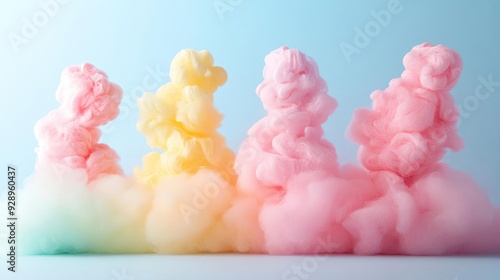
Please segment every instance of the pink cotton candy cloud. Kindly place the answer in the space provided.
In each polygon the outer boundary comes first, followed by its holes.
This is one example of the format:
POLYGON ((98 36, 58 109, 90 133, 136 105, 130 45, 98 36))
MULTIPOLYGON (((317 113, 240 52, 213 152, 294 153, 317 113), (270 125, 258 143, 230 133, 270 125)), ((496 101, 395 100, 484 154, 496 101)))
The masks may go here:
POLYGON ((373 92, 371 96, 373 103, 373 110, 367 109, 358 109, 349 128, 348 133, 353 140, 361 144, 359 159, 366 168, 373 171, 382 170, 389 170, 405 177, 416 175, 444 157, 446 147, 458 152, 463 146, 463 142, 456 132, 456 128, 459 112, 449 91, 457 81, 461 71, 462 61, 456 52, 442 45, 434 46, 427 43, 415 47, 404 58, 405 70, 400 78, 393 79, 386 90, 373 92))
POLYGON ((298 50, 282 47, 266 55, 263 81, 257 88, 257 94, 268 114, 252 126, 236 157, 234 174, 232 167, 234 153, 226 147, 223 136, 215 132, 223 116, 214 108, 212 94, 227 78, 224 69, 213 65, 213 59, 207 51, 183 50, 175 57, 171 67, 172 82, 160 88, 155 95, 148 93, 140 100, 141 120, 138 126, 152 147, 165 149, 163 153, 145 157, 143 180, 123 175, 118 163, 118 156, 108 145, 98 142, 101 135, 99 127, 116 117, 122 92, 118 86, 108 81, 106 74, 89 64, 69 67, 64 71, 56 96, 61 106, 36 123, 35 136, 39 142, 37 168, 19 193, 20 252, 36 254, 85 253, 166 253, 170 254, 231 252, 285 254, 337 253, 435 255, 471 253, 500 252, 500 207, 492 205, 485 192, 469 175, 451 168, 441 160, 448 148, 458 152, 464 145, 457 133, 458 111, 450 91, 458 80, 462 65, 459 55, 447 47, 425 43, 413 48, 404 58, 405 69, 400 78, 392 80, 387 89, 372 93, 373 108, 357 109, 348 130, 348 137, 360 144, 359 159, 364 168, 338 164, 335 147, 324 138, 322 125, 337 106, 318 70, 316 62, 298 50))
POLYGON ((86 63, 81 65, 71 66, 64 70, 56 95, 61 106, 50 113, 36 124, 35 134, 39 144, 37 150, 37 170, 28 178, 19 194, 20 205, 18 212, 23 221, 19 226, 20 252, 32 254, 91 253, 137 253, 152 252, 152 247, 146 240, 145 227, 146 217, 150 209, 152 193, 138 185, 134 179, 123 175, 118 164, 118 156, 108 145, 98 142, 101 135, 98 126, 107 123, 117 116, 119 103, 122 96, 121 88, 109 81, 107 75, 90 64, 86 63))
POLYGON ((415 47, 404 58, 405 70, 400 78, 392 80, 386 90, 374 92, 371 96, 373 103, 373 109, 357 109, 348 130, 349 137, 360 144, 359 160, 371 173, 378 196, 367 201, 364 206, 351 213, 344 223, 355 242, 354 252, 365 254, 394 253, 401 254, 429 255, 500 251, 500 209, 492 205, 485 193, 469 176, 440 162, 447 148, 457 151, 463 147, 463 143, 457 132, 457 123, 459 112, 449 91, 458 80, 462 64, 460 57, 456 52, 442 45, 435 46, 425 43, 415 47))
POLYGON ((457 53, 443 46, 433 46, 427 43, 414 48, 404 59, 405 69, 401 77, 390 82, 389 89, 372 93, 373 109, 357 109, 347 134, 361 145, 359 156, 364 169, 351 165, 338 165, 332 145, 325 140, 320 126, 336 106, 334 99, 328 96, 326 85, 319 75, 315 62, 297 50, 281 48, 270 53, 266 58, 263 81, 256 90, 269 114, 249 129, 249 137, 244 141, 236 158, 238 196, 225 218, 231 223, 237 251, 246 252, 265 252, 273 254, 330 253, 431 255, 500 251, 500 209, 492 205, 484 191, 466 174, 454 170, 440 162, 447 148, 459 150, 463 145, 456 128, 458 111, 449 91, 457 81, 462 65, 457 53))
POLYGON ((269 114, 256 123, 249 131, 249 137, 243 143, 236 158, 236 168, 239 178, 237 183, 239 195, 226 217, 234 226, 237 249, 241 251, 279 253, 284 254, 326 252, 347 252, 352 247, 349 236, 340 223, 353 207, 363 201, 354 196, 366 185, 370 183, 367 174, 355 166, 339 167, 334 146, 324 138, 321 126, 337 106, 336 100, 329 96, 325 81, 320 77, 317 65, 313 60, 296 49, 282 47, 270 53, 265 59, 264 80, 257 88, 257 93, 269 114), (318 241, 322 238, 334 239, 335 246, 317 249, 318 241))
POLYGON ((67 67, 63 72, 60 84, 56 93, 56 98, 62 104, 59 108, 51 112, 37 123, 35 127, 35 135, 39 143, 37 150, 38 156, 38 164, 43 164, 51 166, 59 173, 75 169, 84 169, 90 182, 102 174, 118 174, 122 172, 118 162, 118 156, 115 151, 105 144, 99 143, 101 133, 97 126, 103 125, 116 117, 119 111, 118 107, 123 93, 120 87, 108 81, 107 75, 90 64, 85 63, 81 65, 67 67))
POLYGON ((77 120, 83 127, 95 127, 103 125, 116 118, 119 112, 119 106, 123 94, 121 88, 116 84, 109 82, 108 77, 105 73, 87 62, 83 64, 67 67, 63 72, 61 76, 61 82, 57 90, 56 95, 57 100, 61 103, 61 109, 71 118, 77 120))

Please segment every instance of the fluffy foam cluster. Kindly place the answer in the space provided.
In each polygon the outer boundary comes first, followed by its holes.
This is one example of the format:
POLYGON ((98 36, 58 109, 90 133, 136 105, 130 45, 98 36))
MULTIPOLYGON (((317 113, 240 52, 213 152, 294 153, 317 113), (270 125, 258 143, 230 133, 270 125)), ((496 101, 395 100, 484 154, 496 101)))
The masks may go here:
POLYGON ((135 174, 138 179, 145 184, 154 186, 164 177, 185 173, 195 174, 202 168, 208 168, 218 171, 228 180, 233 180, 232 166, 234 161, 234 153, 226 146, 224 138, 216 132, 222 120, 222 116, 213 105, 214 99, 213 94, 218 86, 223 85, 226 81, 227 75, 224 69, 213 65, 213 58, 208 51, 183 50, 174 57, 170 69, 170 76, 172 81, 160 87, 155 94, 147 93, 138 100, 140 117, 137 128, 146 138, 149 145, 153 148, 164 150, 161 154, 157 152, 148 153, 143 159, 144 168, 136 168, 135 174))
MULTIPOLYGON (((271 207, 278 207, 288 193, 290 184, 297 175, 317 171, 332 173, 337 171, 336 153, 333 145, 324 139, 321 125, 335 109, 337 105, 336 101, 328 95, 325 81, 319 76, 318 67, 314 61, 296 49, 282 47, 270 53, 265 59, 264 80, 257 88, 257 93, 269 114, 256 123, 248 132, 249 138, 243 142, 236 160, 236 170, 239 176, 237 185, 239 192, 238 198, 226 217, 236 229, 238 251, 260 252, 268 250, 264 236, 277 241, 290 242, 284 232, 280 232, 280 236, 270 237, 266 227, 292 232, 297 229, 290 225, 285 213, 278 209, 271 210, 271 207), (276 218, 266 220, 266 225, 259 224, 270 215, 276 218)), ((304 211, 297 206, 296 211, 304 211)))
POLYGON ((134 180, 123 175, 118 163, 118 155, 108 146, 99 142, 101 133, 97 126, 106 124, 117 116, 122 94, 120 87, 108 81, 107 75, 90 64, 84 64, 65 68, 55 97, 62 105, 40 120, 35 126, 35 134, 39 144, 37 151, 38 156, 36 172, 26 181, 25 187, 20 194, 20 205, 19 214, 22 218, 20 225, 20 250, 26 253, 45 254, 94 252, 99 253, 135 253, 151 251, 143 230, 150 199, 150 194, 135 185, 134 180))
POLYGON ((458 152, 464 145, 457 133, 457 123, 459 112, 449 91, 459 79, 462 63, 456 52, 442 45, 434 46, 426 42, 415 47, 404 58, 405 70, 400 78, 394 79, 386 90, 372 93, 373 109, 360 109, 356 111, 348 131, 349 137, 361 145, 359 156, 361 162, 370 172, 378 195, 368 201, 364 207, 353 212, 346 223, 357 243, 354 251, 358 253, 448 254, 500 249, 500 209, 493 206, 484 192, 468 175, 452 169, 440 161, 447 147, 458 152))
POLYGON ((406 69, 400 78, 392 81, 388 89, 373 93, 373 109, 361 109, 356 112, 349 130, 350 138, 361 144, 360 159, 365 169, 349 165, 337 165, 334 148, 323 139, 320 126, 336 105, 326 94, 326 86, 319 76, 315 63, 297 50, 282 48, 271 53, 266 59, 263 82, 256 90, 269 114, 249 130, 249 138, 244 141, 236 160, 239 196, 227 215, 236 229, 237 250, 278 254, 317 253, 397 254, 445 254, 495 251, 500 249, 500 210, 492 205, 483 191, 470 177, 439 162, 448 147, 457 151, 464 145, 456 132, 458 111, 449 92, 458 79, 461 68, 461 60, 457 53, 445 47, 424 44, 414 48, 404 59, 406 69))
POLYGON ((214 107, 213 93, 228 79, 224 69, 215 65, 208 51, 183 50, 173 58, 170 70, 171 82, 160 87, 155 94, 147 93, 138 101, 140 117, 137 127, 152 148, 162 150, 144 155, 142 166, 134 170, 134 178, 123 175, 118 163, 118 155, 108 146, 99 142, 99 127, 116 117, 122 93, 118 86, 109 82, 106 74, 87 63, 65 69, 56 96, 61 105, 36 124, 35 134, 39 142, 36 172, 27 180, 20 194, 20 252, 43 254, 68 253, 173 253, 240 252, 283 254, 322 253, 393 254, 430 255, 500 251, 500 208, 493 206, 484 192, 468 175, 452 169, 441 160, 447 149, 458 151, 464 145, 456 130, 459 113, 449 92, 459 78, 461 63, 460 55, 448 48, 425 43, 414 48, 404 58, 405 69, 401 77, 391 81, 387 89, 372 93, 373 109, 357 109, 348 130, 348 137, 360 144, 359 157, 362 167, 338 164, 334 146, 323 137, 322 125, 338 105, 331 96, 314 60, 295 49, 279 48, 265 57, 264 80, 256 90, 268 114, 251 128, 236 157, 217 130, 223 117, 214 107))
POLYGON ((27 182, 23 192, 20 213, 23 217, 21 251, 29 253, 143 253, 148 252, 171 253, 224 252, 232 250, 231 241, 221 216, 229 207, 234 194, 235 173, 233 169, 234 153, 226 146, 224 138, 216 132, 223 116, 213 107, 213 94, 218 87, 225 83, 227 76, 224 69, 213 65, 213 57, 206 51, 183 50, 172 61, 170 74, 172 81, 160 88, 156 94, 146 93, 139 101, 140 118, 137 129, 144 133, 151 147, 166 150, 160 154, 155 152, 145 156, 143 167, 135 170, 136 177, 128 177, 121 174, 116 153, 106 145, 99 143, 100 132, 97 127, 116 117, 122 93, 119 87, 109 82, 106 75, 89 64, 66 68, 56 95, 62 106, 37 123, 36 134, 39 141, 37 171, 27 182))
POLYGON ((52 111, 35 125, 35 135, 39 143, 37 150, 39 165, 45 165, 53 167, 58 172, 63 170, 84 169, 89 181, 96 179, 99 174, 118 174, 122 172, 118 162, 118 155, 106 144, 98 143, 101 133, 97 127, 106 123, 118 116, 118 106, 122 97, 122 90, 115 84, 109 82, 107 75, 90 64, 84 64, 66 68, 63 72, 56 96, 61 105, 58 109, 52 111))
POLYGON ((372 92, 373 110, 365 109, 357 110, 349 130, 349 134, 354 141, 361 144, 359 157, 362 164, 371 171, 386 170, 394 172, 403 177, 409 177, 417 175, 442 158, 447 147, 458 152, 463 146, 463 142, 457 134, 457 123, 459 112, 449 91, 456 83, 460 74, 462 63, 458 54, 454 51, 441 45, 435 46, 426 43, 415 47, 404 58, 405 70, 400 78, 392 80, 386 90, 372 92))
POLYGON ((152 152, 143 157, 143 168, 136 168, 135 174, 139 181, 153 189, 154 197, 146 226, 147 237, 157 252, 168 253, 224 252, 231 251, 230 238, 221 217, 232 201, 235 178, 233 167, 235 154, 226 146, 224 137, 216 132, 223 116, 215 109, 213 95, 216 89, 226 82, 227 75, 224 69, 213 65, 213 58, 208 51, 183 50, 174 57, 170 69, 170 76, 172 81, 160 87, 156 94, 148 93, 138 100, 140 117, 137 127, 146 137, 148 144, 153 148, 164 150, 162 153, 152 152))

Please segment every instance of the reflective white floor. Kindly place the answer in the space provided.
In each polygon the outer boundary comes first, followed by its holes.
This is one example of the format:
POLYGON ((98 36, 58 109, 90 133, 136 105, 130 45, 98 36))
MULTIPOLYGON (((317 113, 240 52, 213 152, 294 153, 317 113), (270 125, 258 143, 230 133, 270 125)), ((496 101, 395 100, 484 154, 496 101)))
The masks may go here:
POLYGON ((409 280, 418 279, 433 280, 500 279, 500 255, 437 257, 377 256, 354 256, 348 255, 326 256, 277 256, 225 254, 221 255, 190 255, 176 256, 154 255, 72 255, 50 256, 20 256, 17 265, 17 273, 7 272, 5 262, 2 266, 0 279, 24 279, 28 280, 51 279, 133 280, 200 279, 250 279, 254 280, 273 279, 303 280, 308 279, 371 279, 387 279, 409 280))

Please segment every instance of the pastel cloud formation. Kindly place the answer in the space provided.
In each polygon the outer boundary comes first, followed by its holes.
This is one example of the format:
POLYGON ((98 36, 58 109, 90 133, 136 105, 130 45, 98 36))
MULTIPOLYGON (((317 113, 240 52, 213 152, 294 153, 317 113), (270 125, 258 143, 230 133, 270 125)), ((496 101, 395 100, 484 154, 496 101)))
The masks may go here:
POLYGON ((413 48, 403 59, 405 69, 400 78, 392 80, 386 90, 372 93, 373 109, 360 109, 356 111, 348 131, 349 137, 361 145, 359 152, 360 161, 370 172, 379 196, 367 202, 364 208, 354 211, 346 223, 357 241, 354 252, 367 254, 384 253, 417 254, 452 254, 500 250, 500 208, 492 205, 484 191, 465 173, 451 169, 447 164, 440 162, 447 148, 457 151, 463 147, 463 143, 457 132, 457 123, 459 112, 449 91, 458 80, 462 65, 460 56, 454 51, 442 45, 434 46, 429 43, 424 43, 413 48))
POLYGON ((133 177, 123 174, 116 151, 100 141, 100 127, 117 117, 122 92, 119 86, 109 81, 106 74, 88 63, 69 67, 63 72, 56 96, 61 105, 35 124, 35 135, 38 141, 36 170, 19 193, 20 252, 34 254, 87 253, 159 253, 170 254, 235 252, 248 253, 292 254, 335 253, 432 255, 493 252, 500 252, 500 207, 492 205, 485 192, 469 175, 451 168, 441 160, 448 149, 458 151, 463 148, 463 142, 457 132, 458 111, 450 91, 459 79, 463 62, 456 52, 444 46, 425 43, 413 48, 403 59, 405 69, 400 77, 392 80, 387 89, 372 92, 372 108, 356 109, 346 135, 360 145, 358 156, 361 166, 339 164, 334 145, 325 139, 322 126, 337 107, 337 101, 331 96, 314 60, 296 49, 281 47, 266 56, 262 82, 255 90, 268 114, 249 129, 248 134, 236 155, 227 147, 224 137, 217 132, 223 116, 214 106, 214 92, 228 80, 225 70, 215 64, 209 51, 182 50, 174 57, 170 69, 171 82, 162 86, 154 93, 146 93, 138 100, 139 116, 137 127, 154 151, 145 155, 141 166, 135 168, 133 177))
POLYGON ((138 101, 140 117, 137 127, 145 136, 150 147, 165 150, 161 153, 152 152, 143 157, 143 168, 135 168, 135 175, 139 182, 152 189, 154 198, 146 224, 146 233, 148 240, 157 252, 168 253, 231 252, 231 239, 226 229, 226 225, 221 216, 229 206, 234 195, 234 184, 236 177, 233 167, 235 154, 226 146, 224 137, 216 131, 222 120, 222 115, 213 106, 215 90, 226 82, 227 75, 224 69, 214 65, 213 56, 207 51, 183 50, 173 58, 170 69, 171 82, 161 86, 155 94, 147 93, 138 101))
POLYGON ((67 67, 63 72, 56 96, 61 105, 39 121, 35 127, 35 135, 38 141, 36 171, 26 181, 19 195, 19 217, 23 221, 19 223, 20 252, 36 254, 85 253, 140 253, 152 251, 145 238, 144 225, 151 198, 149 193, 137 186, 134 180, 122 174, 118 161, 118 154, 107 145, 99 142, 101 134, 98 126, 103 125, 115 118, 118 113, 118 106, 122 97, 122 91, 119 86, 109 81, 106 74, 89 63, 67 67))

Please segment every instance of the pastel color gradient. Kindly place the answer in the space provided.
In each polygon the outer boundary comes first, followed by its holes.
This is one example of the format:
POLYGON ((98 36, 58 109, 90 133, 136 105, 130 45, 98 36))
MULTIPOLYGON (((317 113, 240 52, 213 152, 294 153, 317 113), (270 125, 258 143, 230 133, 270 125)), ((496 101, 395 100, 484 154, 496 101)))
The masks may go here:
POLYGON ((150 147, 164 150, 161 154, 157 152, 148 153, 143 159, 144 168, 135 168, 135 174, 139 181, 149 185, 155 185, 162 178, 187 172, 193 174, 202 168, 210 168, 217 171, 230 181, 234 181, 234 172, 231 171, 234 160, 234 153, 226 146, 224 138, 215 131, 220 125, 223 116, 217 111, 213 105, 215 90, 226 82, 227 74, 222 67, 214 66, 213 56, 207 51, 183 50, 174 57, 170 69, 170 76, 172 81, 160 87, 155 94, 147 93, 138 100, 140 116, 137 129, 144 134, 150 147))
POLYGON ((61 105, 58 109, 52 111, 35 125, 35 135, 39 143, 37 150, 39 165, 46 165, 55 168, 58 173, 65 169, 84 169, 89 181, 96 179, 100 174, 119 174, 123 172, 118 164, 118 156, 115 151, 105 144, 98 143, 101 133, 97 126, 103 125, 115 118, 119 114, 118 107, 122 97, 122 91, 120 87, 108 81, 107 75, 90 64, 83 64, 66 68, 63 72, 56 96, 61 105))
POLYGON ((118 161, 118 156, 108 145, 98 142, 101 134, 98 127, 117 117, 122 91, 119 86, 109 81, 107 75, 89 63, 67 67, 63 72, 55 97, 62 105, 40 120, 35 126, 35 135, 39 142, 37 150, 38 159, 35 173, 28 178, 19 196, 20 203, 19 214, 22 220, 19 224, 20 253, 37 254, 87 253, 135 253, 152 252, 145 239, 144 224, 151 196, 135 184, 134 180, 122 174, 118 161))
POLYGON ((346 136, 360 145, 358 156, 360 165, 338 163, 335 146, 324 137, 323 125, 338 106, 313 59, 296 49, 281 47, 266 55, 262 82, 255 90, 268 114, 251 127, 237 154, 227 147, 225 138, 217 132, 224 116, 214 107, 214 93, 227 81, 227 72, 215 64, 209 51, 181 50, 173 59, 170 66, 170 82, 158 88, 156 93, 147 92, 138 100, 139 116, 137 127, 153 150, 143 157, 142 165, 135 168, 130 176, 121 170, 117 153, 109 146, 100 142, 100 126, 112 121, 118 114, 123 91, 104 72, 87 63, 65 68, 55 94, 60 105, 35 125, 35 136, 38 141, 36 169, 19 194, 19 226, 20 252, 30 254, 127 253, 191 254, 202 253, 321 254, 343 253, 369 255, 377 254, 440 255, 500 252, 500 207, 494 206, 479 185, 468 174, 453 169, 441 161, 447 150, 458 151, 465 145, 457 132, 459 113, 451 92, 461 73, 462 61, 458 53, 448 47, 424 43, 413 48, 403 59, 405 69, 399 78, 392 79, 387 88, 371 93, 372 108, 356 109, 346 136))
POLYGON ((174 57, 170 67, 170 77, 172 81, 160 87, 155 94, 147 93, 138 101, 140 117, 137 127, 146 137, 148 144, 153 148, 164 150, 162 153, 152 152, 143 157, 143 168, 135 168, 135 175, 139 182, 153 189, 154 197, 146 225, 146 236, 157 252, 169 253, 227 252, 232 250, 231 240, 222 217, 227 208, 229 208, 234 195, 234 184, 236 177, 233 167, 235 154, 226 146, 224 137, 216 132, 223 118, 213 105, 215 90, 226 82, 227 74, 222 67, 214 66, 213 56, 207 51, 183 50, 174 57))
POLYGON ((403 59, 405 69, 400 78, 392 80, 386 90, 372 93, 373 109, 360 109, 356 111, 348 131, 349 137, 361 145, 359 152, 360 161, 369 171, 379 195, 367 203, 365 207, 354 212, 346 223, 357 241, 355 252, 368 254, 389 253, 429 255, 467 253, 500 250, 500 208, 492 205, 485 192, 465 173, 451 169, 448 165, 440 161, 447 147, 458 152, 464 145, 457 133, 457 123, 459 112, 450 91, 457 81, 461 72, 462 64, 459 54, 444 46, 424 43, 413 48, 403 59))

